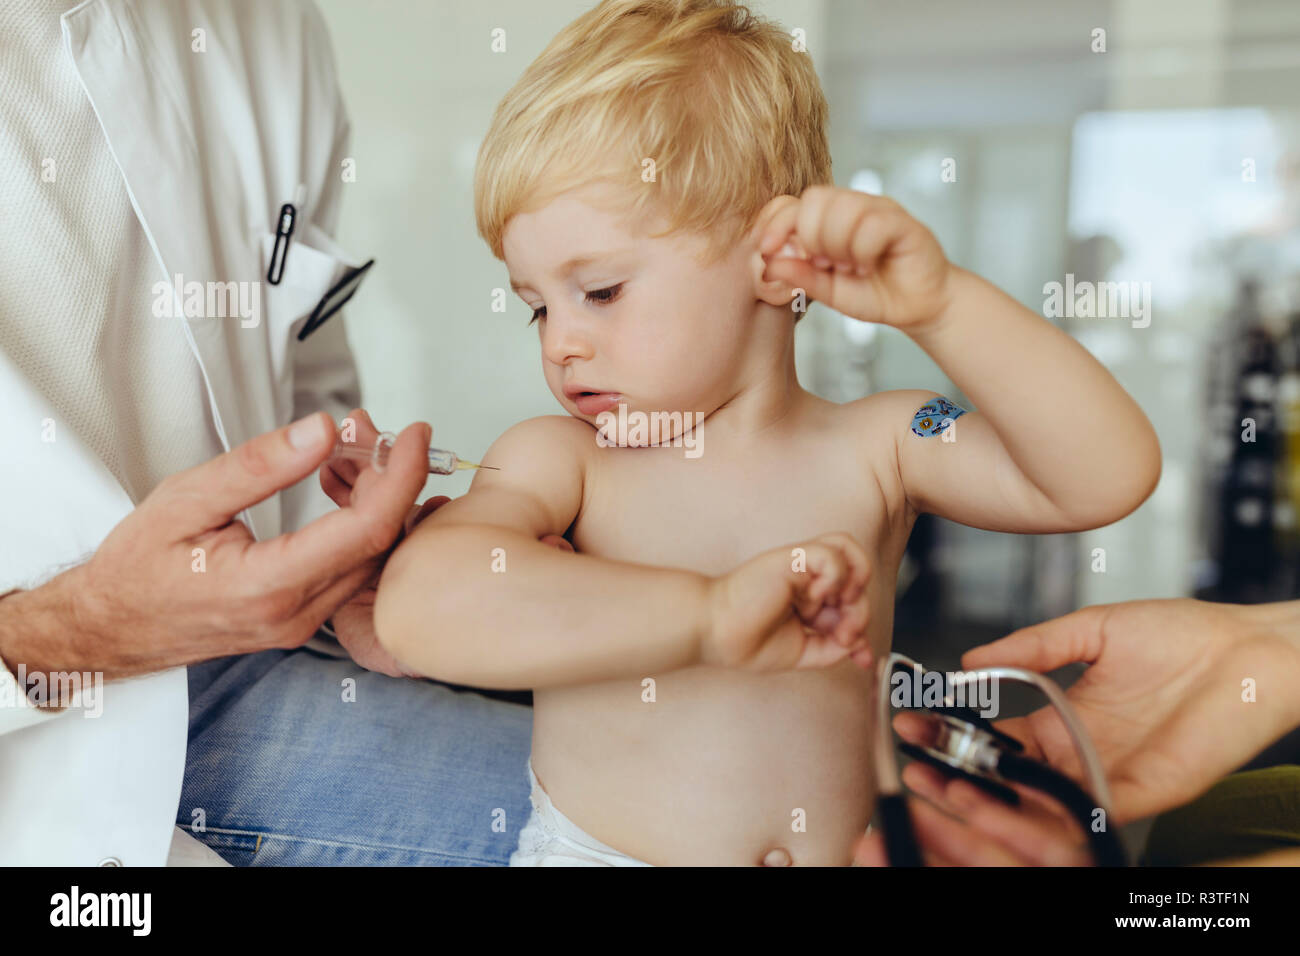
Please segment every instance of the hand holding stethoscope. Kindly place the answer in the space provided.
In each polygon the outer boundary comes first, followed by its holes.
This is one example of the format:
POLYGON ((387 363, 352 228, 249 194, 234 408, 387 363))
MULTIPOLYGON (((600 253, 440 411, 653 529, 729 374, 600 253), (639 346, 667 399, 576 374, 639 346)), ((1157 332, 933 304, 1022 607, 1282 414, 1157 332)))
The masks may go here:
MULTIPOLYGON (((1000 665, 1044 672, 1078 661, 1092 665, 1065 695, 1092 740, 1111 789, 1113 824, 1120 825, 1190 801, 1300 722, 1300 602, 1253 606, 1221 605, 1189 600, 1165 600, 1092 607, 1021 631, 965 654, 961 665, 969 670, 1000 665), (1243 694, 1243 681, 1252 681, 1253 694, 1243 694)), ((919 801, 909 801, 913 826, 926 862, 985 865, 1088 862, 1080 829, 1046 801, 1032 798, 1010 808, 962 779, 952 780, 932 768, 910 764, 902 779, 916 793, 964 819, 962 823, 919 801)), ((1026 754, 1076 779, 1082 771, 1069 735, 1049 707, 1024 717, 998 722, 997 729, 1023 742, 1026 754)), ((920 744, 932 730, 918 714, 900 714, 894 727, 904 739, 920 744)), ((859 863, 878 866, 886 858, 880 833, 862 839, 855 854, 859 863)))

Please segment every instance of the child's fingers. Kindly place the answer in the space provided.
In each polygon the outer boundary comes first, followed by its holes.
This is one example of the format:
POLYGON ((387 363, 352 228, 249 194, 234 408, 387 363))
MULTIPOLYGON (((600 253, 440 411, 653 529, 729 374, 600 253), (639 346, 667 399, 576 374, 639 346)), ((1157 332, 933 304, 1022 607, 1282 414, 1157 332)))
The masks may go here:
POLYGON ((877 262, 895 240, 902 235, 906 223, 905 215, 899 207, 883 206, 871 210, 858 224, 850 239, 850 246, 846 253, 851 260, 863 267, 868 275, 875 271, 877 262))
POLYGON ((863 585, 868 571, 866 554, 849 535, 838 533, 824 536, 803 546, 805 571, 792 571, 791 607, 804 626, 806 639, 818 642, 816 647, 807 648, 801 666, 824 666, 869 649, 865 633, 869 612, 863 585))
POLYGON ((852 601, 839 604, 837 609, 839 613, 835 634, 836 639, 853 653, 868 646, 866 630, 869 619, 869 606, 864 594, 852 601))
POLYGON ((822 235, 822 228, 834 202, 836 190, 828 186, 810 186, 801 194, 796 221, 796 231, 807 254, 816 262, 819 258, 824 260, 829 258, 822 235))
POLYGON ((888 240, 900 230, 905 217, 902 207, 889 198, 839 190, 831 193, 826 200, 816 235, 807 238, 813 250, 813 262, 824 266, 832 264, 841 272, 855 271, 860 275, 874 271, 874 264, 888 244, 888 240), (888 236, 883 244, 877 243, 874 238, 881 230, 888 236))
POLYGON ((811 542, 804 546, 807 571, 794 573, 798 576, 796 587, 802 590, 801 598, 809 614, 815 614, 824 603, 838 603, 830 599, 832 595, 837 595, 848 567, 839 549, 817 542, 811 542))
POLYGON ((865 219, 880 209, 877 203, 879 198, 860 193, 839 192, 828 205, 821 223, 817 239, 818 254, 836 263, 838 267, 849 267, 864 263, 854 258, 853 239, 865 219))
POLYGON ((842 583, 841 598, 842 604, 856 600, 864 591, 870 574, 870 562, 865 550, 852 535, 842 532, 834 532, 820 536, 820 540, 837 547, 848 567, 849 571, 842 583))
POLYGON ((807 299, 829 303, 834 301, 834 291, 833 274, 822 269, 816 268, 812 263, 801 258, 782 258, 769 259, 764 275, 765 280, 784 283, 792 290, 802 289, 807 299))
POLYGON ((778 252, 789 241, 796 226, 799 202, 795 197, 788 196, 779 198, 776 208, 762 230, 758 247, 760 254, 766 257, 778 252))
POLYGON ((869 571, 869 563, 865 552, 850 535, 843 533, 831 533, 820 537, 818 541, 830 549, 829 553, 837 559, 837 579, 825 598, 826 603, 837 609, 833 629, 818 628, 826 633, 831 633, 836 641, 853 652, 865 646, 865 631, 870 610, 865 595, 865 584, 869 571))
POLYGON ((847 646, 847 642, 841 640, 841 626, 843 614, 840 608, 831 606, 824 606, 817 610, 808 625, 819 634, 832 637, 839 643, 847 646))
POLYGON ((858 650, 866 646, 865 629, 866 617, 854 606, 847 609, 839 608, 839 616, 834 634, 836 640, 843 646, 851 652, 858 650))
POLYGON ((847 650, 843 647, 810 627, 805 627, 803 647, 798 661, 794 665, 796 669, 823 668, 839 663, 847 657, 847 650))

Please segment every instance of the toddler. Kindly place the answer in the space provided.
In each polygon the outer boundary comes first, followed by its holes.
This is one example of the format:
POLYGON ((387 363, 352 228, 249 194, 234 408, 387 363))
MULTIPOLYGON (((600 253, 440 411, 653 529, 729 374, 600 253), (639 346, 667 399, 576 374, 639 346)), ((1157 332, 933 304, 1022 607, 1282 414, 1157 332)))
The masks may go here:
POLYGON ((1157 439, 1141 410, 1101 365, 1067 335, 980 278, 950 263, 933 235, 894 201, 832 186, 824 101, 811 61, 779 27, 726 0, 607 0, 563 29, 501 102, 480 152, 475 199, 479 229, 532 313, 546 381, 565 413, 515 425, 493 444, 468 493, 427 518, 388 560, 378 591, 375 622, 380 641, 406 668, 457 684, 535 691, 531 776, 533 810, 511 863, 522 865, 846 865, 872 814, 870 675, 863 665, 889 649, 897 568, 916 515, 926 511, 975 527, 1021 533, 1073 532, 1117 521, 1148 497, 1161 470, 1157 439), (901 389, 838 405, 805 392, 795 376, 794 327, 808 300, 903 331, 936 360, 974 406, 966 411, 930 391, 901 389), (565 535, 576 554, 538 543, 547 534, 565 535))

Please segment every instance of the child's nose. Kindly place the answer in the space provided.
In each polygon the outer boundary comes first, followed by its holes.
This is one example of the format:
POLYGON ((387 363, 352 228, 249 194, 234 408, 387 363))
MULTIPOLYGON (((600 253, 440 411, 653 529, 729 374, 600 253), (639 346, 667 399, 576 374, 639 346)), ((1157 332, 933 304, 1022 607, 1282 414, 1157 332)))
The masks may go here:
POLYGON ((562 317, 551 319, 548 315, 548 321, 542 333, 542 346, 544 357, 554 364, 564 364, 575 359, 590 359, 595 352, 590 337, 575 323, 562 317))

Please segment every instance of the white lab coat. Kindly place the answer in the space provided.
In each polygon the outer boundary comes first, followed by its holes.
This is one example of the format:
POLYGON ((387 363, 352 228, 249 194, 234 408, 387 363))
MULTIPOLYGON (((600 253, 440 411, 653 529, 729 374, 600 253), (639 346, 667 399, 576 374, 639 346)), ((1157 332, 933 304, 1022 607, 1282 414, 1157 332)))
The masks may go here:
MULTIPOLYGON (((313 307, 352 260, 333 244, 348 130, 325 25, 309 0, 88 0, 62 16, 63 36, 151 245, 160 280, 264 280, 280 205, 304 195, 280 286, 262 285, 261 325, 245 329, 238 318, 179 318, 203 373, 218 434, 227 448, 319 408, 340 420, 359 400, 356 375, 338 314, 301 344, 294 337, 313 307), (206 50, 194 50, 200 28, 206 50)), ((91 720, 76 710, 43 717, 32 709, 0 706, 0 864, 162 865, 172 841, 185 762, 188 716, 185 669, 104 685, 103 716, 91 720)), ((133 507, 124 489, 78 436, 61 427, 54 442, 42 441, 41 421, 55 415, 40 392, 0 353, 0 441, 6 459, 0 482, 0 591, 37 584, 86 557, 133 507)), ((265 540, 332 507, 312 478, 245 513, 257 538, 265 540)))

